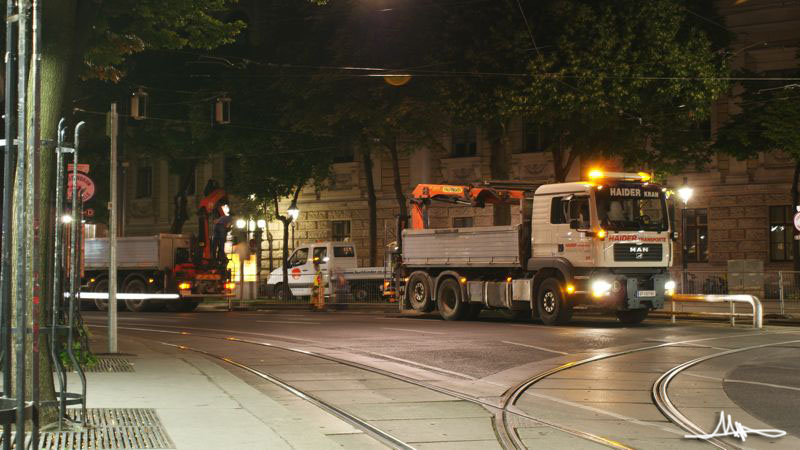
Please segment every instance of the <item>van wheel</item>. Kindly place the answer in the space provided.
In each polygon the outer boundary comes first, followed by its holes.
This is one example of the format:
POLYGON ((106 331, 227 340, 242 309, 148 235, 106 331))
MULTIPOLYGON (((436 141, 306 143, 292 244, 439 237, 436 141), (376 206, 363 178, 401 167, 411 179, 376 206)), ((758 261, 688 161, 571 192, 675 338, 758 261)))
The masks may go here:
POLYGON ((616 311, 616 315, 619 321, 624 324, 636 324, 640 323, 645 320, 649 313, 649 309, 645 308, 643 309, 639 309, 623 311, 616 311))
POLYGON ((455 279, 450 278, 443 280, 439 287, 437 293, 437 304, 440 315, 446 320, 462 320, 467 314, 470 306, 462 301, 461 294, 461 289, 458 283, 455 279))
POLYGON ((353 296, 353 299, 357 302, 367 302, 369 299, 369 292, 366 287, 362 286, 356 286, 352 283, 350 288, 353 296))
MULTIPOLYGON (((107 278, 103 278, 96 282, 94 292, 101 292, 105 293, 109 292, 109 284, 107 278)), ((95 299, 94 303, 96 307, 99 311, 108 311, 108 299, 95 299)), ((118 310, 121 310, 123 306, 123 302, 118 301, 117 304, 118 310)))
POLYGON ((547 325, 565 324, 571 319, 573 311, 571 307, 565 300, 559 280, 552 278, 548 278, 540 285, 537 295, 537 308, 542 322, 547 325))
POLYGON ((289 289, 287 294, 285 295, 283 291, 283 283, 278 283, 275 285, 275 289, 274 293, 276 298, 282 300, 294 300, 295 298, 292 294, 290 289, 289 289))
POLYGON ((418 273, 412 276, 406 289, 408 293, 409 301, 413 309, 422 312, 431 312, 434 308, 434 303, 431 298, 431 294, 430 285, 427 278, 424 274, 418 273))
MULTIPOLYGON (((128 293, 147 293, 147 287, 144 281, 141 278, 135 277, 126 281, 123 292, 128 293)), ((150 310, 150 300, 139 299, 141 300, 125 300, 125 305, 130 312, 145 312, 150 310)))

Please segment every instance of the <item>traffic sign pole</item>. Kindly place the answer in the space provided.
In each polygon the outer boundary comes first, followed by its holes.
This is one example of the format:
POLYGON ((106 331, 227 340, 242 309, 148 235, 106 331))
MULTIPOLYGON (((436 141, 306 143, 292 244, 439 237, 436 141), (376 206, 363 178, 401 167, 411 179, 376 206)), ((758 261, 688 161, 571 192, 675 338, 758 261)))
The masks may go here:
POLYGON ((110 244, 109 267, 109 277, 108 324, 108 353, 117 353, 118 349, 117 340, 117 215, 116 211, 117 197, 117 126, 118 116, 116 107, 116 103, 112 103, 110 114, 110 136, 111 140, 110 159, 110 202, 109 206, 110 212, 110 221, 109 240, 110 244))

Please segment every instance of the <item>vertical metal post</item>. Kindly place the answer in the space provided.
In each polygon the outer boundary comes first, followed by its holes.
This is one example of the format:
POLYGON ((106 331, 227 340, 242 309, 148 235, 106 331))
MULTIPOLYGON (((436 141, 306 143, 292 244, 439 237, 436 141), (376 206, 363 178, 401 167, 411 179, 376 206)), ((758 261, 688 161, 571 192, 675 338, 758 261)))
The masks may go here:
POLYGON ((19 0, 18 5, 18 53, 19 57, 18 64, 17 111, 18 115, 17 124, 18 141, 17 146, 17 166, 15 179, 14 212, 14 234, 16 238, 15 252, 17 256, 15 261, 16 269, 15 279, 16 319, 15 346, 17 415, 15 430, 16 449, 25 448, 25 403, 26 337, 26 319, 27 303, 26 280, 27 270, 25 245, 26 227, 25 218, 26 156, 27 130, 26 95, 28 70, 28 17, 30 4, 28 0, 19 0))
MULTIPOLYGON (((11 212, 14 171, 14 135, 15 131, 13 110, 14 94, 14 81, 16 58, 15 44, 16 38, 16 25, 9 20, 14 13, 14 0, 6 0, 6 61, 4 86, 5 98, 4 112, 5 118, 4 174, 2 216, 2 261, 0 271, 0 336, 2 360, 0 364, 7 369, 2 371, 2 391, 4 396, 10 397, 12 388, 11 351, 11 231, 12 225, 11 212)), ((3 425, 3 450, 11 450, 11 425, 3 425)))
POLYGON ((117 353, 118 349, 117 340, 117 186, 117 134, 118 116, 116 103, 112 103, 110 114, 110 137, 111 141, 110 156, 110 185, 111 195, 109 208, 110 210, 109 251, 110 249, 109 262, 109 290, 108 313, 108 353, 117 353))
POLYGON ((779 283, 779 287, 780 313, 782 316, 785 314, 784 303, 785 295, 784 286, 783 271, 778 271, 779 283))
POLYGON ((33 405, 31 440, 32 448, 39 448, 39 409, 40 391, 39 380, 40 358, 40 303, 41 285, 45 281, 42 276, 42 265, 39 259, 40 255, 41 225, 42 221, 41 208, 41 194, 39 170, 41 162, 41 128, 40 124, 41 96, 41 0, 32 0, 32 46, 31 91, 33 107, 29 118, 28 163, 27 211, 29 219, 28 230, 28 254, 30 270, 28 280, 32 303, 30 312, 32 327, 32 356, 31 368, 32 375, 31 398, 33 405))
POLYGON ((730 319, 731 327, 735 327, 735 313, 736 315, 735 308, 735 302, 731 301, 730 304, 730 315, 731 313, 730 319))
POLYGON ((56 177, 55 198, 54 245, 53 270, 52 279, 53 283, 52 314, 50 343, 51 357, 56 372, 60 395, 59 402, 59 424, 65 416, 66 403, 66 372, 62 366, 57 347, 57 330, 60 307, 64 302, 63 291, 61 281, 63 242, 63 225, 62 221, 63 209, 63 186, 64 180, 62 151, 65 129, 65 119, 62 118, 58 126, 56 153, 55 173, 56 177))
POLYGON ((671 316, 671 323, 674 324, 676 323, 676 317, 674 313, 675 313, 676 309, 676 303, 673 298, 671 301, 671 312, 673 313, 671 316))
POLYGON ((681 215, 682 237, 682 293, 687 295, 686 287, 688 280, 687 274, 688 266, 688 255, 687 232, 686 209, 686 203, 684 202, 681 215))

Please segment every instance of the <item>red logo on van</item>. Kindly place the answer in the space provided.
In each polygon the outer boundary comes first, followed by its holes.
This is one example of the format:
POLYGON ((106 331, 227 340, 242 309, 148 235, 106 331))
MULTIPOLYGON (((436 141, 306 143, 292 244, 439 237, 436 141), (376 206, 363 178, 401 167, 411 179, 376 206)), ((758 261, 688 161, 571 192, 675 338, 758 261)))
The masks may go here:
POLYGON ((293 279, 299 279, 301 275, 301 271, 299 268, 295 268, 291 270, 291 275, 293 279))

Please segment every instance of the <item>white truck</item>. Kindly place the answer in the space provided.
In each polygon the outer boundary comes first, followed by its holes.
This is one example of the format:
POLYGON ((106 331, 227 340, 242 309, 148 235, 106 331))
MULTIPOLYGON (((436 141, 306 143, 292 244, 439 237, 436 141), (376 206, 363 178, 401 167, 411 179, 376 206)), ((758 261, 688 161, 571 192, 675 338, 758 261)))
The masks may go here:
MULTIPOLYGON (((387 270, 383 267, 358 267, 356 248, 353 243, 329 242, 312 243, 300 246, 293 251, 288 260, 288 286, 292 297, 307 297, 311 295, 312 285, 317 272, 316 263, 323 275, 324 282, 337 297, 336 302, 345 302, 349 301, 362 302, 381 299, 383 292, 383 288, 387 270)), ((280 267, 270 273, 267 283, 267 294, 277 296, 283 292, 283 277, 282 268, 280 267)))
POLYGON ((436 309, 443 318, 453 320, 475 317, 483 308, 511 310, 516 315, 537 315, 546 324, 568 323, 575 309, 590 308, 613 312, 621 322, 629 324, 642 322, 650 310, 663 307, 664 299, 674 293, 675 283, 670 278, 668 270, 672 263, 673 242, 677 236, 671 231, 665 189, 651 182, 647 173, 605 173, 595 170, 590 173, 590 181, 552 184, 538 186, 517 182, 483 182, 468 186, 420 185, 413 191, 411 228, 403 231, 400 263, 395 270, 395 279, 399 281, 401 308, 429 312, 436 309), (461 228, 428 229, 428 206, 435 200, 479 207, 489 204, 519 205, 520 225, 461 228))
MULTIPOLYGON (((131 312, 139 312, 156 309, 164 306, 171 311, 192 311, 206 298, 231 296, 234 286, 229 281, 230 275, 227 270, 214 266, 205 265, 193 258, 191 248, 192 240, 186 235, 160 234, 153 236, 129 237, 117 237, 117 254, 118 292, 127 293, 178 293, 180 298, 172 300, 154 300, 145 298, 138 300, 125 300, 124 304, 131 312)), ((82 290, 90 292, 108 292, 109 242, 107 238, 94 238, 85 240, 84 275, 82 282, 82 290)), ((101 310, 107 309, 108 300, 94 300, 95 306, 101 310)))

